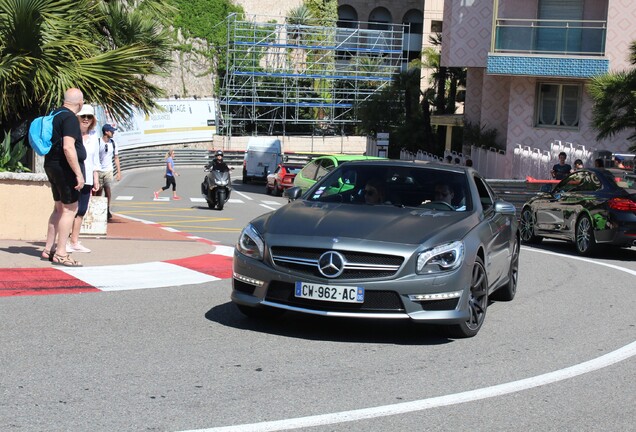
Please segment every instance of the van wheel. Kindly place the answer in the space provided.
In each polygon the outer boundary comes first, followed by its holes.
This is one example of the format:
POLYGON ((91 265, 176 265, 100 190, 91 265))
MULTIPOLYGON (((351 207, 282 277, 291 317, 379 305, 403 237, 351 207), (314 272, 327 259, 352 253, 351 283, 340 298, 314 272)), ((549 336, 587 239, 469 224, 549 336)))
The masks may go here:
POLYGON ((248 178, 246 170, 243 170, 242 181, 245 184, 249 183, 249 176, 248 178))

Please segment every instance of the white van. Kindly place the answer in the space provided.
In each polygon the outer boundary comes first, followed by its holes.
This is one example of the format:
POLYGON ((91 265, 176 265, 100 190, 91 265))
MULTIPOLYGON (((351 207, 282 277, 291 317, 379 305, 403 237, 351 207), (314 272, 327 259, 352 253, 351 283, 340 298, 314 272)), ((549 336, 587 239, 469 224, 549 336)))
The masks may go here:
POLYGON ((271 137, 251 137, 248 141, 244 157, 243 168, 243 174, 242 179, 244 184, 254 180, 259 180, 266 181, 267 175, 272 172, 277 168, 278 164, 282 162, 282 145, 279 139, 271 137))

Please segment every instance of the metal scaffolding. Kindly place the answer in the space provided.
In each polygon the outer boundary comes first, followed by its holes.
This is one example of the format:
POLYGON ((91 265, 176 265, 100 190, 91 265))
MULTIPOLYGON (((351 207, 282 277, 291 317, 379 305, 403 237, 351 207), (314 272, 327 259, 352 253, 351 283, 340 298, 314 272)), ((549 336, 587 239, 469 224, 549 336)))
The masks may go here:
POLYGON ((261 133, 280 134, 293 133, 296 125, 305 125, 302 129, 307 130, 308 123, 316 133, 336 133, 345 126, 357 123, 357 109, 360 103, 389 84, 403 67, 405 25, 369 23, 370 30, 365 23, 348 22, 346 28, 249 21, 228 19, 227 73, 222 83, 219 102, 221 114, 220 133, 229 136, 261 133))

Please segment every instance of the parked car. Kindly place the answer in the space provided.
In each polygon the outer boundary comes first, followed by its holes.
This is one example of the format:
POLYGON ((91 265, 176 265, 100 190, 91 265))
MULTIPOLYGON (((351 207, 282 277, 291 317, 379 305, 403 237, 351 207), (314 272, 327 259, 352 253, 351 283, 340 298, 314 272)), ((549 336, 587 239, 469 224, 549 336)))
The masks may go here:
POLYGON ((359 155, 332 154, 334 155, 324 155, 315 158, 305 165, 295 178, 294 181, 294 186, 301 188, 303 192, 307 190, 328 173, 344 162, 359 160, 365 160, 382 159, 380 158, 371 156, 359 155))
POLYGON ((626 247, 636 245, 636 191, 627 183, 608 170, 591 168, 576 171, 555 185, 544 185, 540 193, 524 204, 521 212, 520 227, 522 241, 528 243, 539 243, 544 238, 558 239, 574 243, 578 253, 582 255, 592 254, 599 245, 612 245, 626 247))
POLYGON ((267 194, 272 194, 280 196, 287 189, 293 186, 294 179, 298 173, 303 168, 303 164, 293 163, 282 163, 277 166, 275 171, 267 176, 265 190, 267 194))
POLYGON ((293 201, 277 210, 254 219, 242 230, 234 252, 232 300, 241 312, 250 317, 271 317, 287 311, 327 316, 376 319, 410 319, 414 322, 443 325, 451 337, 471 337, 477 334, 484 322, 490 299, 512 300, 516 293, 520 245, 515 206, 499 199, 481 176, 471 168, 434 163, 392 160, 368 160, 343 163, 320 180, 304 194, 297 186, 285 192, 293 201))

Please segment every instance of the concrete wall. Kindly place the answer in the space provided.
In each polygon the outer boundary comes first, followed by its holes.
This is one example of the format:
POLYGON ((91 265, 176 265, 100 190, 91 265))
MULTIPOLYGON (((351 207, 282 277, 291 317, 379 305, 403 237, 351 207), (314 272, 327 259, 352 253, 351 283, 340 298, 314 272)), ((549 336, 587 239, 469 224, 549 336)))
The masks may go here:
MULTIPOLYGON (((320 136, 311 137, 285 136, 275 136, 282 141, 284 152, 303 152, 336 153, 362 154, 366 149, 367 138, 362 136, 328 136, 324 137, 320 136)), ((227 137, 221 136, 215 136, 211 147, 215 149, 232 150, 245 150, 250 136, 227 137)))
POLYGON ((54 206, 49 184, 45 175, 41 174, 17 173, 10 173, 2 172, 0 176, 0 239, 5 239, 35 241, 42 241, 46 239, 48 219, 54 206))

